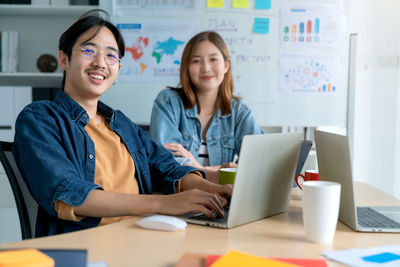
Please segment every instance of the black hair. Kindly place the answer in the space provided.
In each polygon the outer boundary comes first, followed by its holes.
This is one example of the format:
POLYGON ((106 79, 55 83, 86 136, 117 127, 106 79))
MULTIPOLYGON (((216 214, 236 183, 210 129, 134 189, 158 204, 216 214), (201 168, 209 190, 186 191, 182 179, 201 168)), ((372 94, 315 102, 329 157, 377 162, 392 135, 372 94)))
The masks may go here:
MULTIPOLYGON (((98 34, 102 27, 107 27, 113 34, 117 43, 119 52, 119 57, 122 58, 125 53, 125 44, 122 36, 120 32, 117 27, 106 19, 102 18, 98 13, 104 13, 108 19, 108 13, 101 9, 94 9, 89 11, 84 14, 72 25, 62 34, 59 40, 59 50, 64 52, 67 56, 69 60, 72 53, 72 48, 76 42, 77 39, 85 32, 93 27, 97 26, 96 32, 84 42, 91 40, 98 34)), ((62 89, 64 89, 65 83, 65 72, 64 70, 62 85, 62 89)))

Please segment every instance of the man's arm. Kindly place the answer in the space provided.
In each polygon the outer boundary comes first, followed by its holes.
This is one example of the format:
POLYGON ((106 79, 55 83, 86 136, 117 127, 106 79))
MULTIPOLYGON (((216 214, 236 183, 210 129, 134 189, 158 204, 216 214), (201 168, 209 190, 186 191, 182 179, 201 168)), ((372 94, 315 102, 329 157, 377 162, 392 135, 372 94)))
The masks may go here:
POLYGON ((133 215, 139 215, 151 213, 156 213, 174 215, 178 215, 190 212, 201 212, 210 217, 214 217, 211 211, 215 211, 219 216, 223 216, 222 208, 228 204, 226 197, 230 196, 232 192, 232 187, 228 185, 218 185, 210 182, 195 173, 189 173, 182 179, 181 186, 183 192, 170 195, 137 195, 116 193, 99 190, 93 190, 88 196, 84 203, 80 206, 75 208, 75 214, 80 216, 101 217, 107 217, 133 215))
MULTIPOLYGON (((85 173, 78 168, 79 164, 78 161, 79 157, 89 160, 86 156, 84 151, 80 154, 76 147, 84 146, 84 138, 74 140, 75 147, 71 147, 68 151, 64 148, 68 145, 67 131, 63 131, 60 120, 57 121, 57 117, 49 116, 43 105, 33 103, 21 112, 16 122, 16 131, 14 140, 13 151, 14 157, 28 187, 38 203, 50 216, 57 217, 57 212, 53 205, 57 201, 62 201, 72 206, 81 205, 88 194, 95 189, 100 187, 84 177, 85 173), (75 150, 75 154, 70 152, 75 150)), ((93 223, 98 223, 99 219, 97 218, 92 220, 93 223)))

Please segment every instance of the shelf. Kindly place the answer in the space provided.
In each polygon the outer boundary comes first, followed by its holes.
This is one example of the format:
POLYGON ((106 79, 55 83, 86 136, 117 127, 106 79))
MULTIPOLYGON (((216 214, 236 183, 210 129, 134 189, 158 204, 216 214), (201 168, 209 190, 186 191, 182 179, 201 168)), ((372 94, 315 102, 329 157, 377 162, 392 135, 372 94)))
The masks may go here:
POLYGON ((99 8, 98 6, 92 5, 73 5, 68 6, 62 5, 58 6, 28 5, 16 5, 0 4, 0 15, 27 15, 50 16, 72 16, 77 15, 79 16, 88 11, 94 9, 99 8))
POLYGON ((22 72, 18 73, 0 73, 0 86, 28 86, 37 87, 56 88, 60 88, 61 86, 63 75, 62 73, 50 73, 28 72, 22 72))

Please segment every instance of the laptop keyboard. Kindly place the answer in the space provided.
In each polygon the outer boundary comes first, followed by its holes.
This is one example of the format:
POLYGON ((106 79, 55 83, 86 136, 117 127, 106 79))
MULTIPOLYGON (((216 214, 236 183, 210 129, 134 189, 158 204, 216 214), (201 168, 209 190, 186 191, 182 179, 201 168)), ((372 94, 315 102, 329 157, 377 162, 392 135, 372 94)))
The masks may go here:
POLYGON ((368 207, 357 207, 357 216, 358 224, 363 227, 368 228, 380 228, 391 229, 396 228, 400 229, 400 224, 393 220, 368 207))
POLYGON ((189 219, 193 219, 205 221, 215 222, 220 223, 220 222, 222 223, 227 221, 227 219, 229 211, 229 206, 227 207, 225 207, 223 211, 224 211, 224 217, 220 217, 213 211, 211 211, 215 217, 216 218, 210 218, 203 214, 204 213, 199 213, 188 216, 189 219))

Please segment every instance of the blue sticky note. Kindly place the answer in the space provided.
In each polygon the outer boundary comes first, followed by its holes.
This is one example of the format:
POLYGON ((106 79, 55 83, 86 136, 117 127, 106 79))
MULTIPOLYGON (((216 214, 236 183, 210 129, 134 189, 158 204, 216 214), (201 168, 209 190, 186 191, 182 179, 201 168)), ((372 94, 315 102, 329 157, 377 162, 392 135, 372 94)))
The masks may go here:
POLYGON ((362 257, 363 260, 365 261, 377 263, 386 263, 392 261, 398 260, 400 259, 400 255, 394 254, 389 252, 386 252, 382 253, 374 255, 362 257))
POLYGON ((254 25, 253 32, 255 33, 268 34, 269 32, 269 18, 254 18, 254 25))
POLYGON ((271 9, 271 0, 256 0, 256 4, 255 8, 258 9, 271 9))

